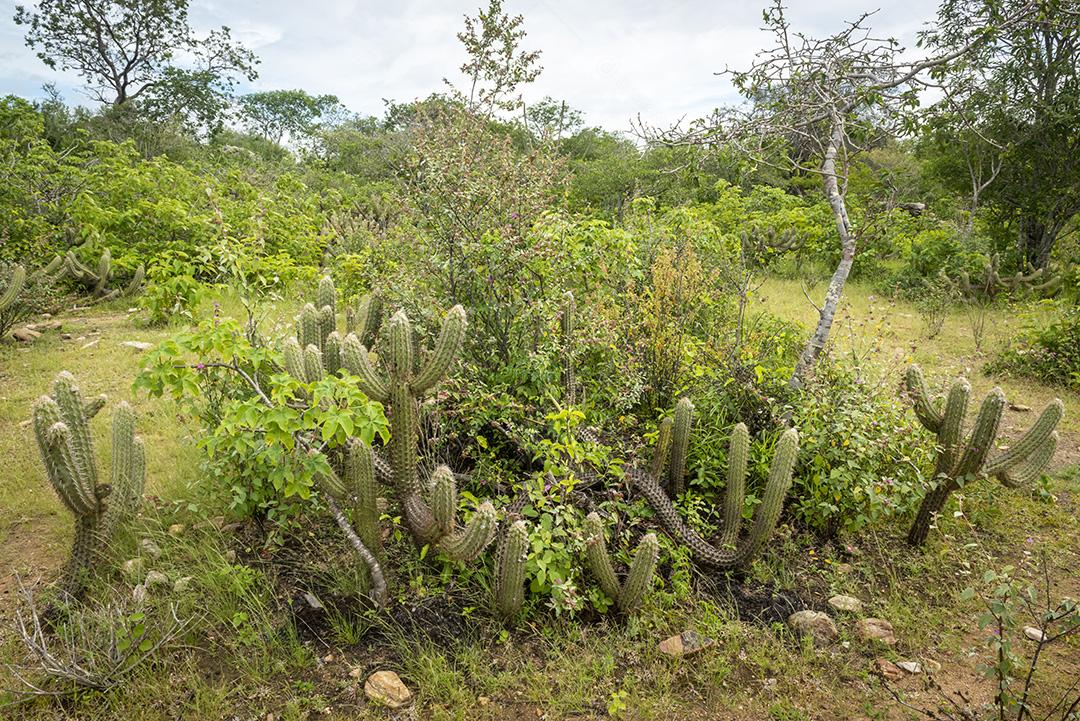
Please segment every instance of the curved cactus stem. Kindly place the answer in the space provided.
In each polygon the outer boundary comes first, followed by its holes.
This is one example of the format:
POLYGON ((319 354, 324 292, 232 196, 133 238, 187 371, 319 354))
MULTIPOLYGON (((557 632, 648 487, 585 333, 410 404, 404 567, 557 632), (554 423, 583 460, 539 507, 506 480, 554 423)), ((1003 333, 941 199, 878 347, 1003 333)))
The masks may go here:
POLYGON ((145 280, 145 266, 141 263, 136 269, 131 280, 121 293, 121 297, 129 297, 137 293, 141 288, 145 280))
POLYGON ((347 333, 356 333, 361 343, 368 346, 372 345, 380 323, 381 303, 376 295, 368 294, 361 298, 356 309, 346 308, 346 327, 347 333))
POLYGON ((26 280, 26 271, 22 265, 15 265, 2 295, 0 295, 0 311, 3 311, 12 306, 18 298, 22 291, 26 280))
POLYGON ((1045 441, 1037 447, 1021 462, 1006 469, 1001 470, 996 473, 997 478, 1007 487, 1016 488, 1034 481, 1040 477, 1056 451, 1059 439, 1059 435, 1056 430, 1051 432, 1045 441))
POLYGON ((525 573, 528 556, 529 536, 527 526, 523 520, 518 520, 511 524, 499 545, 496 562, 496 569, 494 583, 494 591, 496 610, 503 619, 508 619, 519 613, 524 601, 524 593, 525 573))
POLYGON ((497 521, 496 512, 490 501, 485 501, 477 509, 474 515, 464 527, 452 534, 444 537, 439 541, 438 546, 441 551, 452 559, 460 561, 469 561, 479 556, 492 540, 496 531, 497 521))
POLYGON ((739 529, 742 521, 742 513, 745 495, 745 481, 749 450, 749 433, 745 424, 739 423, 733 429, 729 445, 727 477, 727 486, 725 490, 724 510, 721 543, 722 547, 734 546, 737 542, 739 529))
POLYGON ((306 374, 305 365, 304 352, 296 338, 288 338, 284 341, 283 348, 283 360, 286 372, 294 378, 305 383, 306 374))
POLYGON ((369 398, 385 404, 389 399, 389 390, 386 382, 375 370, 371 363, 368 351, 355 334, 350 333, 343 341, 341 355, 342 365, 349 373, 358 377, 361 389, 369 398))
POLYGON ((642 538, 635 552, 625 581, 620 583, 611 561, 605 538, 603 523, 595 511, 587 516, 585 524, 586 538, 586 559, 603 592, 615 602, 621 612, 630 612, 637 607, 650 585, 659 553, 659 546, 655 534, 649 533, 642 538))
POLYGON ((924 376, 920 367, 916 365, 910 365, 906 374, 906 387, 914 402, 914 408, 917 416, 922 424, 928 429, 935 433, 939 431, 943 418, 942 413, 936 409, 928 393, 924 376))
POLYGON ((413 393, 419 395, 424 393, 445 376, 450 366, 457 357, 464 339, 467 324, 465 312, 461 305, 456 305, 450 310, 445 319, 431 356, 422 371, 410 382, 410 388, 413 393))
POLYGON ((1064 406, 1060 399, 1054 399, 1043 411, 1035 423, 1020 439, 1010 445, 1008 449, 988 460, 985 467, 985 474, 992 475, 1007 473, 1040 451, 1049 440, 1063 416, 1064 406))

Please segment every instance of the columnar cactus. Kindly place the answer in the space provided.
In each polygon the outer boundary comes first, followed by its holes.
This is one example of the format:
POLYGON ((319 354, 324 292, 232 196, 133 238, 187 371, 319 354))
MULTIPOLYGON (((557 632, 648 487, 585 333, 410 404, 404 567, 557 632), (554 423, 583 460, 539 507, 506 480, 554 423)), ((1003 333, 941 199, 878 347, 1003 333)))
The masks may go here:
MULTIPOLYGON (((301 366, 295 365, 296 351, 286 340, 286 370, 297 379, 310 383, 326 374, 335 375, 342 367, 343 338, 337 329, 337 295, 332 279, 325 275, 318 284, 315 303, 305 303, 296 320, 296 337, 295 344, 300 350, 300 358, 302 362, 309 347, 313 346, 319 351, 323 373, 313 375, 306 372, 296 372, 301 366)), ((364 337, 373 336, 378 324, 377 302, 373 310, 369 295, 361 303, 361 307, 366 309, 364 337)), ((346 309, 346 327, 351 329, 351 311, 346 309)))
POLYGON ((115 525, 135 511, 141 499, 145 476, 145 457, 142 442, 134 434, 134 414, 125 402, 118 406, 113 417, 113 451, 112 484, 100 483, 88 421, 105 405, 104 396, 85 403, 71 374, 62 371, 55 381, 52 396, 41 396, 32 408, 35 435, 48 477, 58 496, 75 518, 75 535, 71 557, 65 569, 62 588, 65 595, 77 599, 82 595, 88 577, 100 559, 115 525), (106 497, 114 499, 107 505, 106 497))
POLYGON ((565 402, 570 405, 574 404, 576 400, 575 362, 574 357, 575 351, 574 340, 576 304, 573 292, 567 291, 563 296, 563 302, 560 321, 562 344, 563 361, 562 382, 564 390, 565 402))
POLYGON ((369 294, 361 298, 357 308, 346 307, 346 333, 355 333, 362 344, 369 347, 373 344, 375 335, 380 324, 381 312, 381 304, 377 296, 369 294))
POLYGON ((649 533, 642 538, 635 552, 625 581, 620 583, 611 561, 606 542, 603 522, 595 511, 587 516, 585 524, 586 538, 586 557, 589 567, 606 595, 613 599, 621 612, 630 612, 637 607, 650 586, 659 552, 659 546, 655 534, 649 533))
POLYGON ((749 434, 744 424, 735 426, 730 444, 727 484, 720 543, 714 547, 684 523, 657 479, 662 476, 665 468, 669 469, 669 481, 672 487, 680 487, 685 473, 685 454, 677 454, 674 447, 679 445, 680 426, 686 429, 684 435, 688 438, 692 421, 692 405, 684 398, 681 402, 683 421, 677 408, 672 443, 666 445, 658 441, 650 471, 632 468, 627 475, 649 503, 666 529, 689 547, 694 557, 704 564, 721 569, 745 568, 757 557, 775 529, 791 479, 799 448, 797 432, 792 428, 784 432, 777 444, 762 502, 755 512, 752 527, 744 538, 740 533, 749 441, 749 434))
POLYGON ((26 280, 26 273, 24 267, 20 265, 15 265, 12 270, 12 273, 0 298, 0 313, 3 313, 14 306, 22 291, 26 280))
POLYGON ((527 526, 523 520, 517 520, 511 524, 499 545, 496 562, 496 570, 494 582, 494 591, 496 610, 503 619, 509 619, 519 612, 524 601, 525 568, 528 557, 529 536, 527 526))
POLYGON ((126 297, 132 295, 140 289, 145 278, 145 268, 141 264, 136 270, 132 279, 125 288, 109 289, 109 282, 112 277, 111 252, 105 248, 97 264, 96 271, 81 262, 73 251, 69 251, 64 258, 65 272, 72 278, 90 290, 94 298, 100 300, 110 300, 117 297, 126 297))
POLYGON ((965 379, 959 378, 953 383, 943 410, 939 410, 930 398, 921 369, 915 364, 907 370, 906 385, 913 402, 916 415, 924 427, 937 435, 939 449, 934 474, 935 487, 925 496, 908 535, 908 543, 917 547, 924 542, 933 519, 941 512, 950 494, 968 482, 982 476, 996 476, 1006 485, 1012 486, 1031 481, 1038 477, 1053 456, 1059 438, 1055 429, 1063 414, 1063 406, 1059 398, 1048 404, 1036 422, 1026 434, 1007 449, 991 455, 996 440, 1006 401, 1001 388, 994 388, 983 401, 972 431, 965 441, 963 437, 963 424, 969 400, 971 387, 965 379))
POLYGON ((404 311, 398 311, 391 320, 388 334, 389 346, 382 359, 383 373, 378 372, 371 363, 369 351, 355 334, 349 334, 342 343, 341 360, 344 368, 358 377, 361 389, 371 398, 390 406, 391 433, 390 452, 393 479, 403 504, 407 523, 413 535, 419 542, 437 544, 442 551, 459 560, 468 560, 479 554, 490 542, 495 531, 495 511, 489 501, 481 504, 473 518, 464 528, 455 531, 456 489, 453 474, 445 467, 438 468, 432 476, 434 509, 425 499, 418 471, 418 405, 420 400, 446 373, 458 354, 465 334, 466 320, 464 309, 459 305, 449 311, 433 349, 425 364, 416 369, 411 325, 404 311))

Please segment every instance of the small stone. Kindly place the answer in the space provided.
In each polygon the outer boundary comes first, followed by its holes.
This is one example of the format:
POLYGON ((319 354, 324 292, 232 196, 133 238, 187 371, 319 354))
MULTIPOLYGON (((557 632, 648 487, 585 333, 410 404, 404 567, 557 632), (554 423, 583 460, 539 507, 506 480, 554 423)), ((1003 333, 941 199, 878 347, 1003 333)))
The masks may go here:
POLYGON ((190 587, 194 580, 194 576, 185 576, 178 579, 173 585, 173 593, 180 594, 186 592, 190 587))
POLYGON ((884 658, 878 658, 873 662, 872 672, 880 676, 886 680, 895 681, 903 677, 903 671, 895 664, 884 658))
POLYGON ((145 574, 145 559, 142 557, 137 557, 128 560, 123 563, 121 567, 122 573, 126 579, 132 582, 140 582, 145 574))
POLYGON ((153 344, 147 342, 137 341, 124 341, 119 345, 131 348, 142 352, 153 348, 153 344))
POLYGON ((889 646, 895 645, 897 641, 891 623, 882 619, 874 618, 865 618, 859 620, 856 626, 856 635, 863 641, 877 641, 889 646))
POLYGON ((1026 637, 1033 641, 1040 642, 1045 641, 1045 635, 1041 629, 1031 626, 1026 626, 1023 630, 1026 637))
POLYGON ((71 340, 73 337, 71 333, 66 332, 61 334, 61 339, 66 340, 71 340))
POLYGON ((351 669, 348 675, 352 678, 358 679, 362 673, 361 667, 356 667, 351 669))
POLYGON ((1031 407, 1027 405, 1016 403, 1010 403, 1009 408, 1014 411, 1021 412, 1031 412, 1031 407))
POLYGON ((923 662, 925 665, 928 672, 932 673, 936 673, 940 672, 942 668, 941 664, 937 661, 932 659, 924 659, 923 662))
POLYGON ((826 613, 810 610, 803 610, 790 615, 787 620, 787 624, 792 630, 801 635, 809 635, 817 642, 830 643, 838 637, 838 631, 831 617, 826 613))
POLYGON ((154 560, 159 559, 162 554, 161 548, 150 538, 143 538, 139 543, 140 550, 154 560))
POLYGON ((910 674, 918 674, 922 672, 922 667, 918 662, 910 661, 901 661, 896 664, 897 667, 910 674))
POLYGON ((140 604, 146 599, 147 593, 146 585, 139 583, 133 588, 133 599, 136 604, 140 604))
POLYGON ((847 575, 853 573, 853 566, 849 563, 841 563, 836 566, 836 572, 847 575))
POLYGON ((838 611, 844 612, 857 613, 861 611, 863 605, 861 599, 846 595, 836 595, 828 599, 829 606, 838 611))
POLYGON ((372 701, 392 709, 398 709, 410 703, 412 696, 411 692, 402 682, 398 675, 391 671, 379 671, 369 676, 364 685, 364 690, 367 697, 372 701))
POLYGON ((17 341, 25 343, 31 343, 35 340, 40 337, 41 333, 28 328, 19 328, 11 332, 12 337, 17 341))
POLYGON ((148 589, 151 589, 161 587, 168 587, 170 584, 169 578, 162 572, 155 570, 150 570, 146 575, 145 584, 148 589))
POLYGON ((52 330, 60 330, 63 324, 59 321, 45 321, 47 322, 36 323, 27 325, 26 327, 34 331, 41 332, 52 330))
POLYGON ((97 344, 100 340, 100 338, 88 342, 81 346, 82 351, 90 348, 97 344))
POLYGON ((314 611, 320 611, 325 610, 325 607, 321 601, 312 592, 303 592, 303 599, 310 609, 314 611))
POLYGON ((688 630, 659 642, 658 649, 665 654, 677 658, 690 655, 715 645, 715 640, 701 635, 692 630, 688 630))
POLYGON ((178 537, 182 535, 186 529, 185 525, 181 523, 176 523, 169 526, 168 531, 169 535, 173 537, 178 537))

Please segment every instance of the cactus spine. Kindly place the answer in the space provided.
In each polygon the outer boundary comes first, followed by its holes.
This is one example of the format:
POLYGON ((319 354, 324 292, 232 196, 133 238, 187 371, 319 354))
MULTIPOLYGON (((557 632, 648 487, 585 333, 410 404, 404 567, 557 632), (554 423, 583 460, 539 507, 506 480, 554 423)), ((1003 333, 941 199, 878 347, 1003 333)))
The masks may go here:
MULTIPOLYGON (((629 469, 628 476, 649 503, 668 532, 688 546, 695 558, 706 565, 722 569, 745 568, 757 557, 772 534, 779 519, 784 499, 790 486, 799 447, 797 432, 793 429, 785 430, 777 444, 762 502, 755 512, 752 525, 744 538, 740 533, 749 441, 748 431, 743 424, 738 424, 733 431, 729 453, 728 481, 723 512, 724 523, 719 546, 710 544, 683 522, 658 480, 664 468, 669 468, 669 479, 674 486, 675 477, 670 472, 677 459, 674 448, 679 444, 678 430, 674 431, 670 452, 658 442, 651 466, 653 473, 636 468, 629 469)), ((684 399, 679 402, 685 422, 685 436, 690 435, 693 405, 684 399)), ((678 408, 673 428, 680 427, 678 408)), ((685 467, 676 468, 674 472, 685 475, 685 467)))
POLYGON ((635 552, 625 581, 620 584, 609 554, 605 538, 603 522, 595 511, 587 516, 585 524, 586 538, 586 559, 590 569, 598 581, 604 593, 614 600, 620 611, 628 613, 637 607, 650 586, 659 551, 658 541, 654 533, 646 534, 641 540, 635 552))
POLYGON ((1000 388, 994 388, 983 401, 974 426, 965 442, 963 438, 963 424, 970 396, 970 384, 961 377, 953 383, 943 410, 937 409, 929 395, 921 369, 913 364, 906 373, 906 385, 917 417, 924 427, 937 435, 939 449, 934 472, 935 486, 924 498, 908 536, 908 543, 917 547, 924 542, 934 518, 940 513, 951 493, 979 476, 995 476, 1009 487, 1034 480, 1050 461, 1057 446, 1058 436, 1055 429, 1063 414, 1063 406, 1059 398, 1052 401, 1025 435, 1005 450, 991 455, 1004 410, 1005 397, 1000 388))
POLYGON ((523 520, 518 520, 510 525, 499 546, 496 562, 496 569, 494 585, 496 608, 502 618, 507 619, 517 614, 523 605, 524 596, 525 569, 528 558, 529 536, 527 526, 523 520))
POLYGON ((78 599, 83 593, 87 579, 100 559, 114 527, 136 510, 141 499, 145 476, 145 457, 142 442, 135 435, 135 416, 126 402, 119 405, 113 415, 113 451, 112 484, 98 483, 98 473, 88 421, 104 406, 104 398, 84 402, 72 375, 62 371, 55 380, 52 395, 41 396, 33 407, 33 424, 38 447, 50 482, 58 496, 75 518, 75 535, 71 557, 64 571, 62 590, 67 597, 78 599), (110 505, 105 502, 110 495, 114 500, 110 505))

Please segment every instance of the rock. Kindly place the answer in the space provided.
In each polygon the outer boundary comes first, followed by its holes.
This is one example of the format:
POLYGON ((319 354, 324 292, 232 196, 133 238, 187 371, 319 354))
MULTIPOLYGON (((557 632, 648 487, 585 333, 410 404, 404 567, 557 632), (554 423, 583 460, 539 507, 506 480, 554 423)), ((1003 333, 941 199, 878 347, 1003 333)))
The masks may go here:
POLYGON ((151 343, 139 341, 124 341, 119 345, 126 347, 132 348, 141 352, 146 351, 154 347, 151 343))
POLYGON ((154 560, 159 559, 162 554, 161 548, 150 538, 143 538, 139 543, 140 550, 154 560))
POLYGON ((1016 403, 1010 403, 1009 406, 1010 410, 1021 412, 1031 412, 1031 407, 1027 405, 1016 403))
POLYGON ((60 330, 62 327, 62 322, 58 321, 47 321, 45 322, 31 324, 26 326, 28 329, 39 332, 43 332, 51 330, 60 330))
POLYGON ((152 589, 162 587, 167 587, 171 584, 169 578, 162 572, 154 570, 150 570, 146 575, 145 584, 148 589, 152 589))
POLYGON ((350 677, 358 680, 362 672, 362 668, 358 666, 350 670, 349 675, 350 677))
POLYGON ((83 350, 89 349, 95 345, 100 341, 100 337, 84 344, 81 348, 83 350))
POLYGON ((810 610, 803 610, 790 615, 787 620, 787 624, 792 630, 801 635, 809 635, 817 642, 829 643, 838 637, 838 631, 832 619, 826 613, 810 610))
POLYGON ((398 709, 410 703, 412 696, 411 692, 402 682, 398 675, 391 671, 379 671, 369 676, 364 685, 364 691, 369 700, 392 709, 398 709))
POLYGON ((175 523, 169 526, 168 531, 169 535, 173 537, 178 537, 182 535, 186 529, 186 525, 179 523, 175 523))
POLYGON ((842 563, 837 565, 835 570, 839 573, 847 575, 853 573, 853 566, 849 563, 842 563))
POLYGON ((66 332, 61 334, 61 339, 66 340, 71 340, 73 337, 71 333, 66 333, 66 332))
POLYGON ((863 641, 877 641, 889 646, 895 645, 897 641, 891 623, 882 619, 874 618, 865 618, 859 620, 855 627, 857 637, 863 641))
POLYGON ((1023 630, 1026 637, 1031 640, 1038 642, 1045 641, 1045 635, 1041 629, 1031 626, 1026 626, 1023 630))
POLYGON ((321 601, 312 592, 304 592, 302 595, 304 601, 310 610, 315 611, 320 611, 325 610, 325 607, 321 601))
POLYGON ((147 594, 147 590, 145 584, 139 583, 133 588, 133 599, 137 605, 145 601, 147 594))
POLYGON ((145 574, 145 559, 142 557, 137 557, 128 560, 123 563, 121 567, 121 572, 126 579, 131 582, 137 582, 141 581, 145 574))
POLYGON ((880 676, 886 680, 893 681, 901 679, 904 675, 903 671, 895 664, 884 658, 878 658, 873 662, 872 672, 880 676))
POLYGON ((28 328, 19 328, 11 332, 12 337, 17 341, 25 343, 31 343, 35 340, 40 337, 41 333, 28 328))
POLYGON ((185 576, 178 579, 173 585, 173 592, 177 594, 186 592, 190 587, 194 580, 194 576, 185 576))
POLYGON ((661 641, 657 648, 664 654, 677 658, 690 655, 715 645, 716 641, 711 638, 701 635, 690 629, 679 634, 661 641))
POLYGON ((857 598, 846 595, 836 595, 828 599, 829 606, 838 611, 844 612, 857 613, 861 611, 863 606, 862 602, 857 598))
POLYGON ((918 662, 912 661, 901 661, 896 664, 897 667, 910 674, 918 674, 922 672, 922 667, 918 662))
POLYGON ((937 661, 932 659, 924 659, 923 661, 925 665, 928 672, 932 673, 936 673, 940 672, 942 668, 941 664, 937 661))

